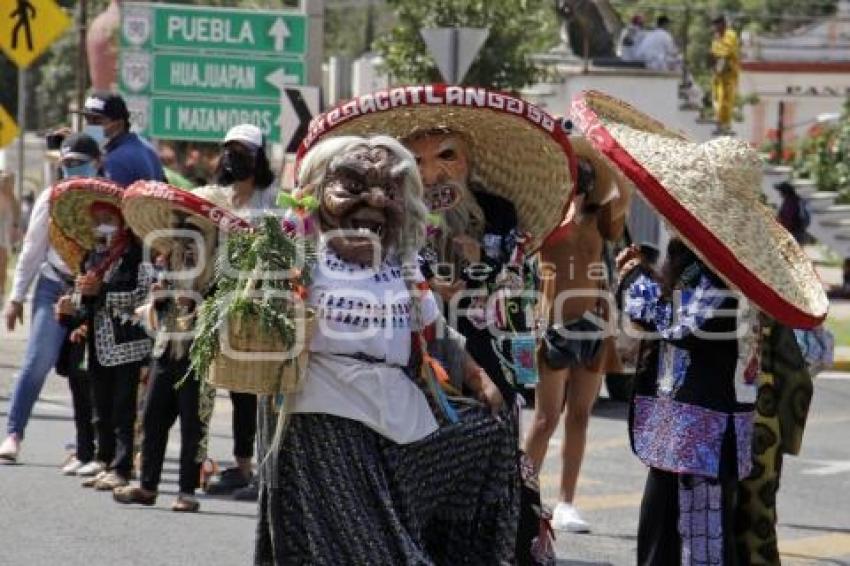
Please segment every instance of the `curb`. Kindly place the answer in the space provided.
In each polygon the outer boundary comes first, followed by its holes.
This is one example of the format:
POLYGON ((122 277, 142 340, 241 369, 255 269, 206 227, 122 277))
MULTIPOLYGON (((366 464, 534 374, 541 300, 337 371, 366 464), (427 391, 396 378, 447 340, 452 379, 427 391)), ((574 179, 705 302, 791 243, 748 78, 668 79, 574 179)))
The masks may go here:
POLYGON ((831 369, 833 371, 846 372, 850 372, 850 359, 842 359, 840 360, 835 360, 831 369))

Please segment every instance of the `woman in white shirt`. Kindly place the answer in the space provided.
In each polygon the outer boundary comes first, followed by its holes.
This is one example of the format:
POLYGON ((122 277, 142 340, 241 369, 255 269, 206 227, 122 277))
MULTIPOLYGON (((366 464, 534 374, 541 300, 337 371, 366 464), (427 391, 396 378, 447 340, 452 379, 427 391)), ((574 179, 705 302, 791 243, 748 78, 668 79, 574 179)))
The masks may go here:
POLYGON ((299 175, 300 195, 314 195, 320 206, 311 219, 320 232, 316 262, 310 272, 309 301, 319 321, 314 335, 308 338, 309 358, 304 388, 285 401, 286 426, 275 445, 273 441, 274 423, 261 418, 260 437, 261 453, 270 452, 263 460, 260 491, 260 519, 255 564, 507 564, 513 561, 518 503, 516 434, 509 419, 498 416, 503 404, 497 387, 463 350, 462 340, 450 333, 458 354, 464 356, 464 381, 477 398, 451 403, 421 376, 421 338, 433 333, 440 314, 433 296, 421 279, 415 257, 423 242, 426 210, 421 198, 422 187, 413 156, 392 138, 337 137, 320 143, 304 158, 299 175))
MULTIPOLYGON (((36 200, 15 271, 12 290, 4 312, 7 331, 12 332, 18 322, 23 323, 23 306, 27 292, 34 279, 38 276, 33 296, 32 317, 27 349, 13 388, 7 424, 7 437, 0 447, 0 460, 16 462, 30 415, 48 374, 56 363, 68 330, 55 319, 53 308, 57 301, 73 284, 72 273, 49 242, 49 201, 51 190, 43 190, 36 200)), ((60 149, 60 163, 65 177, 77 176, 96 177, 99 167, 100 149, 89 136, 76 135, 67 137, 60 149)))

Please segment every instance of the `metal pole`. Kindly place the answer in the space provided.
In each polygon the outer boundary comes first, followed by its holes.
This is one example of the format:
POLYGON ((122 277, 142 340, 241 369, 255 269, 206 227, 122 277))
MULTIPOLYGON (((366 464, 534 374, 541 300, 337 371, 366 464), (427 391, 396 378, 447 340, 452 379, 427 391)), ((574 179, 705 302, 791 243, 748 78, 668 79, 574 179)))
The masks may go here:
POLYGON ((682 86, 686 88, 689 86, 688 65, 687 59, 688 51, 688 45, 690 21, 690 14, 691 16, 690 6, 685 7, 684 24, 682 36, 682 86))
POLYGON ((781 99, 778 104, 777 140, 776 147, 777 155, 776 159, 778 164, 782 162, 784 129, 784 115, 785 103, 781 99))
POLYGON ((450 36, 451 47, 451 55, 450 83, 454 85, 460 83, 459 70, 459 40, 458 35, 460 31, 456 28, 452 28, 450 36))
POLYGON ((25 146, 26 124, 26 68, 19 67, 18 72, 18 114, 17 118, 20 134, 18 140, 18 169, 16 183, 16 195, 19 200, 23 194, 25 167, 25 146))
MULTIPOLYGON (((77 92, 77 110, 81 110, 84 106, 88 75, 86 49, 87 21, 87 0, 80 0, 78 15, 78 30, 79 34, 78 45, 77 72, 77 82, 76 86, 77 92)), ((75 118, 76 122, 75 126, 77 130, 82 130, 82 116, 77 114, 75 118)))

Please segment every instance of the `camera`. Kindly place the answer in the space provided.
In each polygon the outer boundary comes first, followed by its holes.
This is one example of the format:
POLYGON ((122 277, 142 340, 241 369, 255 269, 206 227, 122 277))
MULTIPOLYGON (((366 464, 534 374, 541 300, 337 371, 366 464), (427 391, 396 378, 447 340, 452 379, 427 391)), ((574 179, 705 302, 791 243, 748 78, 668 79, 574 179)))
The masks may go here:
POLYGON ((60 149, 61 144, 64 139, 65 135, 58 133, 51 133, 46 135, 46 145, 48 150, 56 150, 60 149))

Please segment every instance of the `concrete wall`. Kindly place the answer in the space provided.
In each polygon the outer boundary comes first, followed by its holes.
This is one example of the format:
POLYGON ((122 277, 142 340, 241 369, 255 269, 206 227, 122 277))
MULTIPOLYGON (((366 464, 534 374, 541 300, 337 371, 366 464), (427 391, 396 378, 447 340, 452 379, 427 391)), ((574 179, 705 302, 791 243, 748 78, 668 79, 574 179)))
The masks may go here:
POLYGON ((591 89, 601 91, 625 101, 662 122, 669 127, 683 132, 693 139, 703 141, 710 139, 714 124, 701 124, 696 121, 697 115, 696 111, 680 109, 681 102, 678 96, 678 88, 681 78, 680 74, 639 71, 627 69, 592 69, 587 73, 582 73, 576 68, 572 73, 568 69, 560 83, 541 83, 523 91, 523 97, 539 105, 552 114, 562 116, 568 112, 572 98, 581 91, 591 89))
POLYGON ((752 71, 744 70, 740 75, 739 90, 742 96, 756 95, 760 101, 755 105, 749 105, 744 108, 744 122, 736 125, 736 130, 742 138, 759 145, 765 141, 767 129, 776 129, 779 121, 778 110, 778 103, 783 100, 785 104, 783 125, 786 129, 785 140, 793 140, 805 136, 807 129, 813 125, 819 114, 840 112, 844 102, 850 92, 850 72, 829 73, 805 72, 784 72, 752 71))

